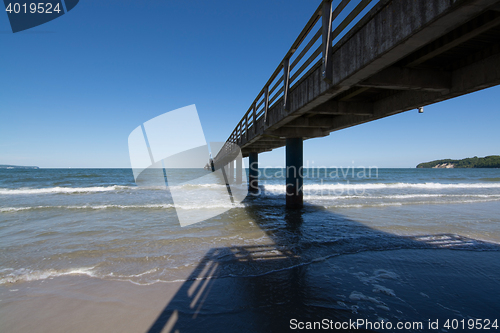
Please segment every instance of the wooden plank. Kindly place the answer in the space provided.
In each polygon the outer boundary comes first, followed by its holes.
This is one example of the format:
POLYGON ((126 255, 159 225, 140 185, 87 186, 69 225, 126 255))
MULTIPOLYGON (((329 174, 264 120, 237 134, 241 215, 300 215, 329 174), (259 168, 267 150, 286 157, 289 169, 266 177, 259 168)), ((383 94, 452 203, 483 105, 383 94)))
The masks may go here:
POLYGON ((280 71, 283 63, 285 59, 289 59, 294 52, 295 52, 306 37, 310 32, 319 19, 322 7, 321 3, 317 8, 314 13, 309 20, 285 56, 273 73, 269 79, 264 86, 264 87, 259 93, 258 97, 254 101, 256 103, 264 91, 265 87, 270 85, 274 80, 280 71))
POLYGON ((269 95, 271 95, 274 91, 283 81, 283 76, 280 77, 280 78, 275 84, 269 91, 269 95))
POLYGON ((349 14, 337 27, 331 34, 331 38, 330 40, 332 41, 350 24, 359 14, 372 0, 362 0, 349 14))
POLYGON ((292 70, 300 61, 304 56, 310 49, 319 38, 322 34, 322 28, 319 28, 315 35, 312 38, 309 42, 295 59, 290 66, 290 70, 292 70))
POLYGON ((294 82, 295 79, 299 77, 302 72, 311 64, 322 51, 323 47, 321 44, 316 50, 308 59, 294 74, 290 80, 290 82, 294 82))
POLYGON ((269 104, 272 105, 272 104, 280 95, 284 90, 284 89, 282 86, 279 91, 270 99, 269 104))
POLYGON ((347 5, 350 1, 351 0, 344 0, 336 7, 331 16, 331 21, 335 20, 337 17, 347 5))
POLYGON ((256 106, 257 111, 263 103, 264 105, 265 99, 265 95, 264 97, 256 106))

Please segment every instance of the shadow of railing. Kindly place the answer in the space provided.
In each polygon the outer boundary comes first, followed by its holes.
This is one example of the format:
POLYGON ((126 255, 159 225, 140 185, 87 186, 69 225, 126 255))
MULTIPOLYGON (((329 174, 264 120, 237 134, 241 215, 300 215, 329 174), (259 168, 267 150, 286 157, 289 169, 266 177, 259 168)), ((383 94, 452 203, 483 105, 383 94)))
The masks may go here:
POLYGON ((499 246, 453 234, 424 235, 408 237, 395 235, 374 229, 339 214, 332 213, 321 207, 309 206, 296 210, 288 210, 284 207, 277 207, 257 198, 248 200, 245 211, 270 238, 271 244, 214 248, 209 251, 147 331, 148 333, 169 332, 273 332, 290 331, 290 318, 297 318, 304 321, 317 321, 325 318, 341 322, 357 319, 356 310, 346 306, 341 298, 336 298, 335 292, 331 292, 327 300, 310 302, 322 293, 321 286, 326 282, 317 277, 311 278, 307 266, 341 255, 359 253, 365 251, 385 251, 403 249, 468 249, 479 246, 483 250, 497 250, 499 246))

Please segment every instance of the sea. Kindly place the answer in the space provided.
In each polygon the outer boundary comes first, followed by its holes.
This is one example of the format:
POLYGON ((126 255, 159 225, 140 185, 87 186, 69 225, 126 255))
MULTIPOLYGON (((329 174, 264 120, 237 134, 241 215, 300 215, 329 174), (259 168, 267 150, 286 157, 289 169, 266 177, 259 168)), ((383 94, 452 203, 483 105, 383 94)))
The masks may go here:
MULTIPOLYGON (((276 169, 260 169, 258 195, 250 195, 242 202, 230 202, 210 193, 221 190, 218 182, 200 184, 206 194, 202 197, 192 197, 196 185, 177 183, 175 193, 192 198, 191 204, 175 205, 169 187, 137 186, 131 169, 0 169, 0 286, 12 288, 20 284, 66 276, 83 276, 112 281, 125 281, 139 286, 197 279, 192 274, 207 257, 218 263, 217 277, 260 277, 326 261, 338 274, 330 279, 338 279, 334 299, 325 301, 320 291, 313 292, 314 304, 335 302, 334 307, 356 313, 365 305, 365 311, 378 311, 374 318, 404 317, 418 297, 443 306, 444 311, 467 318, 498 314, 500 255, 500 169, 341 169, 304 169, 304 208, 292 210, 285 207, 285 171, 276 169), (196 212, 200 216, 209 216, 221 209, 225 211, 200 222, 181 227, 177 214, 179 210, 196 212), (425 289, 444 276, 448 280, 466 280, 465 284, 442 293, 436 288, 433 295, 425 289), (409 290, 405 283, 415 287, 415 297, 394 290, 409 290), (475 302, 482 297, 480 304, 492 301, 487 310, 478 309, 475 302), (461 303, 450 300, 452 293, 461 303), (394 300, 393 305, 382 297, 394 300), (474 306, 478 313, 472 316, 474 306)), ((177 173, 192 180, 194 170, 179 169, 177 173)))

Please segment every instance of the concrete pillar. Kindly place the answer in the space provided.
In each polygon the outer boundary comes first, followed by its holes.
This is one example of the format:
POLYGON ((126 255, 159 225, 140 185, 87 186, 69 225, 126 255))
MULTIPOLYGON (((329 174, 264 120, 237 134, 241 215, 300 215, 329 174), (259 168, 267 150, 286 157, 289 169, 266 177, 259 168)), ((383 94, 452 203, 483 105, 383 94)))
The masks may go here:
POLYGON ((255 193, 259 191, 258 186, 258 153, 254 152, 250 152, 252 153, 249 153, 249 192, 254 193, 255 193))
POLYGON ((223 170, 224 180, 226 183, 227 184, 229 184, 229 165, 227 164, 223 166, 223 170))
POLYGON ((229 182, 230 184, 234 182, 234 161, 231 161, 230 163, 229 178, 229 182))
POLYGON ((303 203, 303 138, 287 138, 286 141, 286 206, 292 208, 297 208, 302 207, 303 203))
POLYGON ((237 159, 236 157, 236 184, 241 184, 242 182, 242 172, 243 174, 242 165, 242 159, 241 155, 238 155, 237 159))

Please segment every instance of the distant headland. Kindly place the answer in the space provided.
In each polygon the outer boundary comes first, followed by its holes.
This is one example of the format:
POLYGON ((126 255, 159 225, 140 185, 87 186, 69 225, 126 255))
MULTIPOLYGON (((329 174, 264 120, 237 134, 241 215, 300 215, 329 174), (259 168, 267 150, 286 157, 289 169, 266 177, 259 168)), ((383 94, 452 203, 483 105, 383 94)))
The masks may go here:
POLYGON ((25 166, 7 165, 0 165, 0 169, 39 169, 39 167, 35 166, 25 166))
POLYGON ((476 156, 472 158, 467 158, 459 160, 445 159, 441 160, 437 160, 429 162, 423 163, 418 164, 416 168, 500 168, 500 155, 493 155, 480 158, 476 156))

